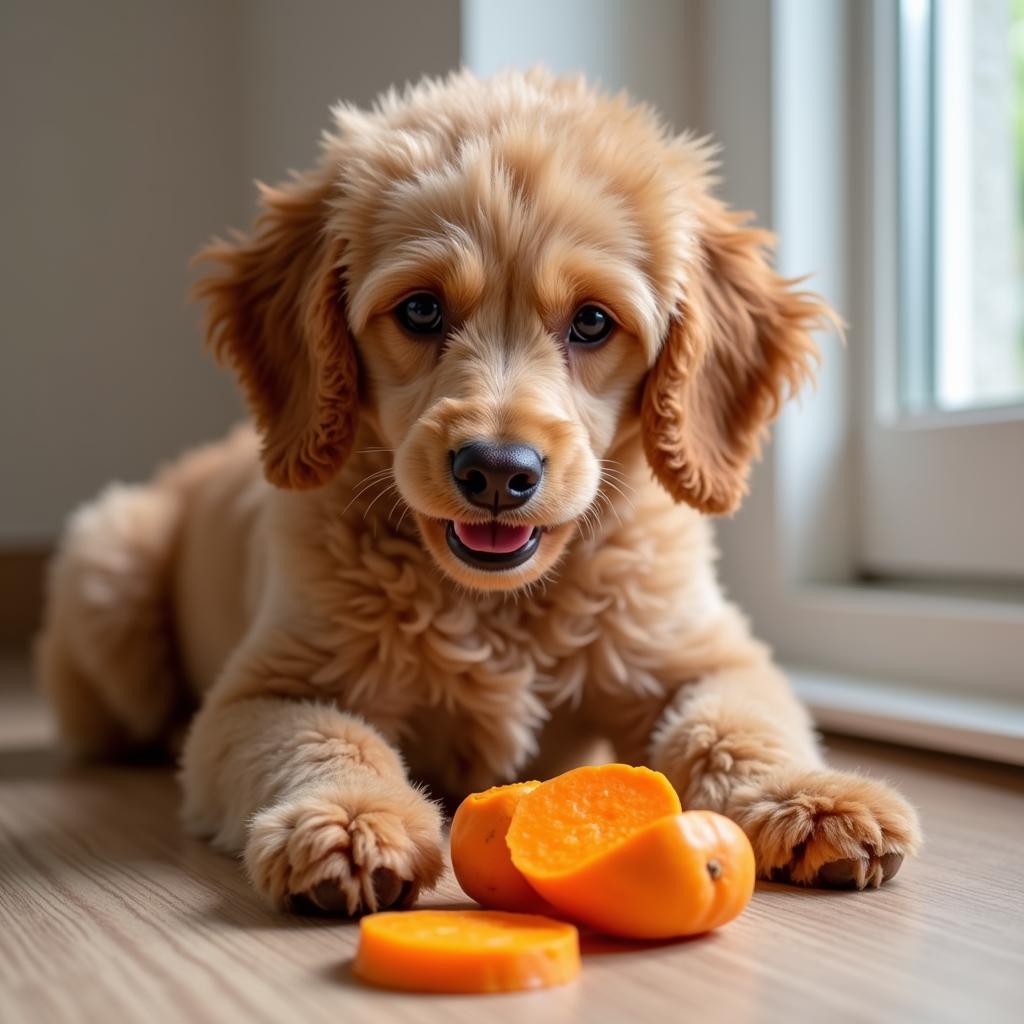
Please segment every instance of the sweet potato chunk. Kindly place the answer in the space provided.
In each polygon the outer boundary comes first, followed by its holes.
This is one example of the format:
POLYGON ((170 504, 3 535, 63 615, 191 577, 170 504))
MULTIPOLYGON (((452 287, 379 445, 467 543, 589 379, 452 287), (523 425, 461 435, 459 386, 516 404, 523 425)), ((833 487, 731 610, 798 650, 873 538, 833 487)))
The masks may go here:
POLYGON ((455 876, 466 894, 483 906, 494 909, 530 913, 545 913, 551 910, 514 866, 506 842, 506 836, 513 813, 521 797, 539 786, 539 782, 531 781, 496 787, 467 796, 455 813, 450 832, 452 865, 455 876))
POLYGON ((694 934, 715 928, 739 914, 750 900, 754 884, 754 855, 744 832, 733 821, 707 810, 681 813, 678 798, 665 776, 647 769, 611 765, 578 769, 538 786, 519 800, 506 837, 513 865, 558 914, 610 934, 635 938, 664 938, 694 934))

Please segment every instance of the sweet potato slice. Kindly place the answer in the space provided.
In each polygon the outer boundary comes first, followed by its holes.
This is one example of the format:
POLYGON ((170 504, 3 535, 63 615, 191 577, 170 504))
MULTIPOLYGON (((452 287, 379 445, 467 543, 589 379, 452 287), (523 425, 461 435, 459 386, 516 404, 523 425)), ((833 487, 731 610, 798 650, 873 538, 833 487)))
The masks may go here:
POLYGON ((467 796, 455 813, 450 830, 452 868, 459 883, 468 896, 487 908, 528 913, 545 913, 551 910, 514 866, 505 839, 513 813, 521 797, 537 788, 541 783, 530 781, 495 787, 467 796))
POLYGON ((357 977, 375 986, 419 992, 469 993, 503 992, 560 985, 573 979, 580 970, 579 937, 575 926, 541 916, 477 910, 422 910, 373 914, 361 919, 358 951, 352 968, 357 977))
POLYGON ((591 855, 582 850, 575 860, 564 859, 548 864, 515 847, 513 857, 522 872, 559 913, 602 932, 629 938, 654 939, 692 935, 708 931, 729 922, 745 908, 754 890, 755 868, 753 851, 742 829, 728 818, 710 811, 693 811, 663 817, 638 829, 614 845, 604 846, 591 855))
POLYGON ((661 818, 682 811, 678 796, 665 775, 650 769, 619 764, 580 767, 545 782, 520 797, 506 838, 513 864, 533 886, 532 873, 555 876, 615 846, 638 829, 661 818))
POLYGON ((681 813, 677 795, 664 775, 647 769, 608 765, 578 769, 545 783, 521 797, 506 836, 513 865, 558 914, 610 934, 636 938, 664 938, 705 932, 735 917, 750 899, 754 882, 754 858, 748 839, 737 825, 723 816, 703 811, 681 813))

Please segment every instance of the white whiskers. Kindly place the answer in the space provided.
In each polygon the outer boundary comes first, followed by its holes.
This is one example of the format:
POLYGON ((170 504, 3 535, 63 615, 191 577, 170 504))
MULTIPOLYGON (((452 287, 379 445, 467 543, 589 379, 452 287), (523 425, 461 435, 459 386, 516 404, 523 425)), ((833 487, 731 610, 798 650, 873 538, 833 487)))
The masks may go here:
POLYGON ((391 477, 392 471, 389 466, 366 476, 356 483, 354 492, 349 502, 341 512, 343 517, 360 496, 391 477))

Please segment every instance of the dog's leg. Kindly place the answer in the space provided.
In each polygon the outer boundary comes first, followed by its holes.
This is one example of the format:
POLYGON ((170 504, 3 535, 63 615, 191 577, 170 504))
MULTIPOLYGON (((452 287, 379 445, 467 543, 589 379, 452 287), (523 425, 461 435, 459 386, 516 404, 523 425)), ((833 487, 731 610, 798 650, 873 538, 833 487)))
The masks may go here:
POLYGON ((328 704, 271 696, 255 696, 227 701, 214 694, 197 716, 185 745, 181 775, 185 793, 184 820, 190 831, 210 837, 220 849, 243 852, 246 870, 255 887, 276 907, 352 914, 412 903, 419 889, 435 884, 441 871, 441 815, 437 806, 409 783, 400 757, 372 727, 328 704))
POLYGON ((62 743, 73 753, 90 756, 114 756, 166 743, 185 693, 171 667, 171 626, 167 595, 171 562, 181 513, 181 495, 168 479, 138 486, 113 485, 71 518, 49 571, 48 596, 42 628, 35 647, 36 675, 57 716, 62 743))
POLYGON ((756 655, 748 663, 709 673, 679 691, 655 727, 651 743, 651 765, 666 773, 678 789, 685 809, 708 808, 727 814, 741 824, 754 846, 760 876, 807 885, 850 888, 880 885, 897 871, 904 857, 913 854, 921 843, 916 811, 889 785, 857 774, 827 769, 818 752, 809 718, 782 674, 765 656, 756 655))

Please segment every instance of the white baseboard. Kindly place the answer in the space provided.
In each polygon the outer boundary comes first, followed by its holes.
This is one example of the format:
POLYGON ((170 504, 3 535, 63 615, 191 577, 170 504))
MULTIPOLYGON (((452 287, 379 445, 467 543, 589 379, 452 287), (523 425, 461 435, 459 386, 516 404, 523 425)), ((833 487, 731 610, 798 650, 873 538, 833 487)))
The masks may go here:
POLYGON ((981 758, 1024 766, 1024 698, 1019 704, 925 691, 921 689, 800 668, 786 667, 794 688, 810 709, 817 725, 822 730, 981 758))

